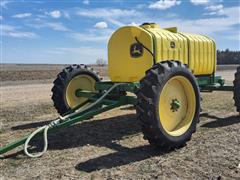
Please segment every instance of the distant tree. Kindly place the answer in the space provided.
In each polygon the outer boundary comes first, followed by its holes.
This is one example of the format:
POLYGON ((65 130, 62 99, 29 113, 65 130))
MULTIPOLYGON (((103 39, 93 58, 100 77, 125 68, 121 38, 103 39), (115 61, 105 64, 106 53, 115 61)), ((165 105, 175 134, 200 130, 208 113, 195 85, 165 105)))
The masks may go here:
POLYGON ((224 50, 221 50, 223 51, 217 50, 217 63, 220 64, 240 64, 240 51, 232 51, 228 49, 224 50))
POLYGON ((106 66, 107 65, 107 61, 102 58, 98 58, 96 61, 96 65, 101 66, 106 66))

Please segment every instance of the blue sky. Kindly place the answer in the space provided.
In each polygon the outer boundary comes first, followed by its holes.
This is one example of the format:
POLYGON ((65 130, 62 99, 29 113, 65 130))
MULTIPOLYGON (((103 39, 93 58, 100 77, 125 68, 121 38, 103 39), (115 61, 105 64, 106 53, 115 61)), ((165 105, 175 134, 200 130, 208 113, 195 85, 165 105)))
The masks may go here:
POLYGON ((216 40, 218 49, 223 49, 240 50, 240 4, 238 0, 230 1, 216 0, 212 1, 208 0, 162 0, 158 1, 136 0, 58 0, 53 1, 31 0, 20 0, 10 1, 1 0, 0 4, 1 8, 1 13, 0 17, 1 23, 1 63, 84 63, 86 64, 95 62, 97 58, 102 58, 107 59, 107 43, 109 38, 114 31, 120 27, 126 25, 138 25, 144 22, 153 22, 157 23, 162 27, 168 27, 177 26, 179 31, 197 33, 209 35, 216 40))

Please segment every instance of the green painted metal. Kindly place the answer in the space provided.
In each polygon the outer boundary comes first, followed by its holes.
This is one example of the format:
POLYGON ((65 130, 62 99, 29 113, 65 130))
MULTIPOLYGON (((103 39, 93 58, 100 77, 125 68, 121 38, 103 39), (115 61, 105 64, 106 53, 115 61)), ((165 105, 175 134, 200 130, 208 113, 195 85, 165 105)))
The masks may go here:
POLYGON ((200 87, 205 86, 206 86, 217 83, 224 85, 225 84, 224 79, 220 76, 200 76, 196 77, 196 80, 198 84, 200 87))
MULTIPOLYGON (((68 120, 64 121, 61 121, 60 119, 59 123, 49 129, 49 133, 50 132, 55 129, 62 127, 68 126, 73 124, 77 122, 79 122, 85 119, 87 119, 93 116, 104 112, 120 106, 124 104, 123 103, 122 101, 120 102, 121 101, 117 102, 116 102, 110 105, 105 106, 101 108, 96 108, 95 110, 91 110, 81 115, 76 116, 68 120)), ((16 141, 5 146, 0 148, 0 154, 6 153, 7 152, 25 143, 25 142, 30 134, 16 141)), ((41 135, 42 132, 39 132, 37 136, 41 135)))
MULTIPOLYGON (((198 76, 197 78, 196 76, 196 81, 201 91, 215 91, 213 90, 220 91, 233 91, 233 86, 225 85, 225 80, 220 76, 198 76)), ((125 85, 118 87, 119 92, 120 91, 123 91, 135 93, 137 92, 140 86, 140 84, 139 82, 136 82, 132 83, 126 83, 125 85)), ((96 89, 99 90, 103 91, 107 89, 108 89, 116 83, 109 81, 104 81, 106 82, 102 82, 96 83, 96 89)))
POLYGON ((99 93, 91 92, 93 91, 89 91, 78 89, 77 91, 76 89, 75 95, 78 97, 85 97, 89 98, 94 96, 98 94, 99 93))
POLYGON ((207 91, 207 92, 218 91, 233 91, 234 89, 234 87, 233 86, 225 85, 223 86, 219 86, 219 84, 211 84, 213 85, 209 85, 201 87, 200 88, 200 89, 202 92, 207 91))
MULTIPOLYGON (((131 83, 125 83, 122 85, 118 87, 117 88, 115 91, 115 92, 118 91, 125 91, 129 92, 136 93, 140 86, 140 83, 138 82, 135 82, 131 83)), ((115 82, 108 81, 105 81, 101 82, 97 82, 95 86, 96 89, 102 91, 103 91, 110 88, 111 87, 115 84, 117 83, 115 82)))
POLYGON ((180 102, 176 99, 173 99, 170 105, 170 108, 172 111, 173 112, 177 111, 181 106, 180 102))
POLYGON ((233 85, 225 85, 225 80, 220 76, 203 76, 205 77, 201 76, 203 77, 196 77, 196 80, 199 86, 201 92, 202 90, 202 92, 209 91, 207 92, 216 91, 233 91, 233 85))
MULTIPOLYGON (((76 123, 90 118, 94 116, 113 109, 121 106, 131 104, 135 104, 136 102, 136 97, 123 95, 119 95, 117 98, 115 95, 115 98, 111 97, 111 99, 108 99, 107 96, 98 103, 89 109, 87 109, 79 113, 74 114, 74 111, 80 108, 89 103, 93 103, 97 101, 98 99, 102 94, 97 94, 93 93, 79 90, 77 93, 80 93, 77 95, 83 95, 91 97, 85 102, 72 109, 72 110, 65 114, 65 115, 69 115, 69 118, 63 120, 60 118, 53 120, 57 120, 57 123, 56 123, 49 128, 49 132, 51 132, 55 129, 63 127, 72 125, 76 123)), ((3 154, 19 146, 24 144, 30 134, 29 134, 14 142, 0 148, 0 154, 3 154)), ((125 84, 119 86, 119 87, 124 86, 121 88, 125 89, 129 87, 133 90, 133 86, 125 86, 125 84)), ((39 136, 43 133, 41 131, 35 136, 39 136)), ((110 86, 105 86, 106 88, 110 86)))

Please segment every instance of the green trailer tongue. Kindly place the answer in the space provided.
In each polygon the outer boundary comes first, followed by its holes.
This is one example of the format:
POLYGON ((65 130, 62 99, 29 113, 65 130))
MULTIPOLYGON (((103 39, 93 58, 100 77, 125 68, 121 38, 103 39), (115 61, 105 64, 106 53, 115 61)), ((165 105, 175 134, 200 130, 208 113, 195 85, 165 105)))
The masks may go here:
POLYGON ((112 92, 120 92, 126 90, 134 92, 137 88, 138 85, 133 83, 128 84, 126 83, 117 83, 117 84, 106 82, 106 83, 102 82, 102 83, 98 85, 98 88, 107 92, 101 93, 96 93, 79 89, 76 91, 76 95, 79 96, 88 98, 88 100, 72 109, 64 115, 59 117, 51 122, 49 124, 39 128, 31 133, 19 139, 14 142, 0 148, 0 154, 3 154, 15 148, 24 144, 24 153, 30 157, 39 157, 46 152, 48 146, 48 142, 47 138, 48 132, 54 132, 54 130, 63 127, 72 125, 76 123, 90 118, 94 116, 113 109, 121 106, 131 104, 135 104, 136 98, 132 96, 128 96, 114 93, 112 92), (29 144, 32 138, 43 135, 44 139, 44 147, 42 152, 34 154, 30 154, 28 151, 29 144))

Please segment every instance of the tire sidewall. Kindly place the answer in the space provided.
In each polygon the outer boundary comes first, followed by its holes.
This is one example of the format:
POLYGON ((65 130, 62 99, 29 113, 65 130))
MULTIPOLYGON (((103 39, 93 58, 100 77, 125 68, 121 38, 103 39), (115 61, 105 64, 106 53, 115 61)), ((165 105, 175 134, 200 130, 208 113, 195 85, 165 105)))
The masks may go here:
POLYGON ((233 82, 234 86, 233 95, 234 97, 233 98, 235 102, 236 109, 240 114, 240 66, 236 68, 238 69, 237 70, 235 74, 235 78, 233 82))
POLYGON ((186 68, 178 67, 173 67, 165 75, 165 76, 161 84, 159 84, 158 89, 157 89, 159 93, 157 93, 157 97, 154 98, 155 100, 154 104, 155 102, 156 111, 155 109, 157 121, 156 126, 157 124, 158 133, 160 134, 162 133, 170 142, 179 143, 184 142, 187 138, 191 137, 192 133, 195 131, 197 122, 198 122, 200 110, 200 96, 199 89, 194 77, 190 71, 186 68), (190 126, 187 131, 183 134, 179 136, 172 136, 166 132, 161 123, 159 112, 159 102, 162 91, 166 83, 174 76, 182 76, 188 79, 192 85, 192 86, 194 90, 196 101, 196 108, 195 112, 194 117, 190 126))
POLYGON ((71 109, 68 104, 66 98, 66 92, 68 85, 71 81, 71 80, 77 76, 82 75, 88 75, 93 78, 96 82, 99 82, 100 80, 95 74, 89 71, 87 71, 83 69, 78 69, 78 71, 74 71, 73 73, 70 73, 69 77, 67 77, 65 86, 63 92, 63 100, 67 109, 69 110, 71 109))

